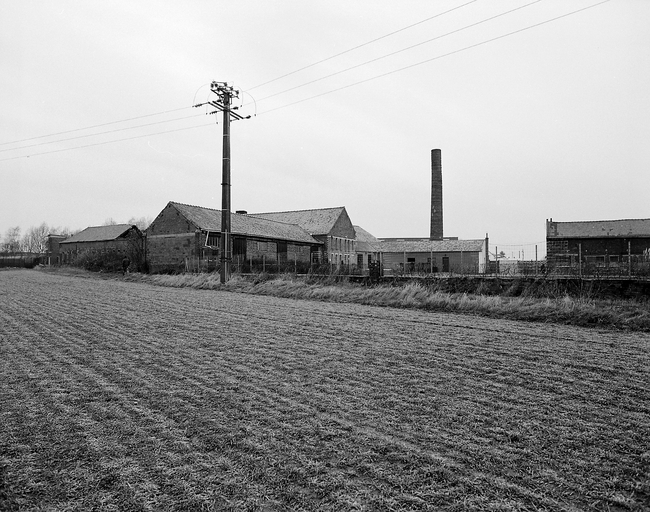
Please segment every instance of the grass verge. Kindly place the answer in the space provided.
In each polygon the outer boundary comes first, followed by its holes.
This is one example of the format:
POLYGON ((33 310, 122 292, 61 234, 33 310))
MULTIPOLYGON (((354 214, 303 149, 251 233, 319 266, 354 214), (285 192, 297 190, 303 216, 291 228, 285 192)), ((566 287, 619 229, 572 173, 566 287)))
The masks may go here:
POLYGON ((443 292, 417 282, 398 286, 387 285, 367 286, 345 282, 335 282, 302 278, 291 275, 282 275, 273 278, 264 274, 254 277, 235 276, 227 283, 221 285, 219 274, 209 274, 149 275, 131 274, 127 279, 147 282, 156 285, 181 288, 210 289, 297 299, 302 299, 448 312, 525 321, 581 326, 592 326, 628 330, 650 332, 650 306, 646 303, 629 300, 602 300, 590 298, 578 298, 565 295, 554 298, 539 298, 525 295, 517 297, 443 292))

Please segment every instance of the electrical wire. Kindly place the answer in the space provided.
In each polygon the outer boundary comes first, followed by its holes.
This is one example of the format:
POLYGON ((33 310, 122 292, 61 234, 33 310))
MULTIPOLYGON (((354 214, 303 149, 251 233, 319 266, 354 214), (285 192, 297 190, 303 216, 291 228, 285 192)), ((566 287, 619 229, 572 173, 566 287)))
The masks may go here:
POLYGON ((173 119, 144 124, 123 128, 90 134, 73 137, 46 142, 42 142, 15 148, 3 149, 0 152, 14 151, 38 146, 73 140, 101 135, 134 129, 149 126, 166 123, 202 116, 203 114, 175 118, 173 119))
POLYGON ((264 86, 307 69, 363 47, 411 28, 431 20, 437 18, 473 3, 478 0, 471 0, 471 1, 420 21, 384 35, 346 50, 308 65, 268 81, 249 88, 251 90, 264 86))
POLYGON ((460 32, 503 16, 538 3, 543 0, 535 0, 529 3, 504 12, 460 28, 421 42, 392 52, 338 71, 282 91, 270 95, 262 98, 258 101, 262 101, 303 87, 314 83, 349 71, 386 58, 443 38, 450 35, 460 32))
MULTIPOLYGON (((253 87, 247 90, 251 90, 276 81, 327 61, 378 41, 431 20, 442 16, 448 13, 459 9, 477 1, 478 0, 472 0, 459 6, 417 22, 354 47, 311 64, 253 87)), ((179 111, 189 107, 183 107, 181 108, 173 109, 125 119, 85 127, 28 138, 0 143, 0 146, 19 143, 59 135, 101 127, 164 114, 179 111)), ((195 93, 194 98, 201 88, 210 83, 207 83, 198 88, 195 93)), ((23 146, 27 148, 32 146, 23 146)), ((251 98, 255 101, 250 93, 251 98)))
POLYGON ((266 114, 336 92, 343 90, 381 78, 409 69, 471 49, 532 29, 558 20, 603 4, 611 0, 602 0, 601 2, 537 23, 505 34, 486 40, 434 57, 384 73, 324 92, 258 113, 258 115, 266 114))
POLYGON ((10 144, 14 144, 52 136, 61 135, 78 131, 96 128, 139 119, 175 112, 189 108, 193 108, 190 106, 178 108, 140 116, 104 123, 76 129, 59 132, 18 140, 0 143, 0 146, 10 144))
POLYGON ((101 142, 68 148, 48 151, 34 154, 1 159, 0 162, 43 155, 48 154, 69 151, 91 147, 136 139, 168 133, 177 132, 197 128, 209 126, 214 126, 214 123, 205 124, 204 124, 170 130, 163 131, 125 138, 101 142))
MULTIPOLYGON (((471 45, 434 57, 378 75, 327 91, 268 110, 258 113, 260 115, 272 112, 278 110, 320 97, 349 88, 409 69, 443 58, 496 41, 524 31, 544 25, 572 15, 590 9, 608 2, 610 0, 601 0, 603 1, 591 5, 532 25, 471 45)), ((0 162, 22 158, 28 158, 31 156, 36 156, 53 153, 78 149, 124 141, 150 136, 186 130, 203 126, 211 126, 212 124, 205 124, 189 127, 159 132, 138 136, 96 143, 68 148, 37 153, 30 155, 21 156, 3 159, 0 159, 0 162)), ((182 110, 190 107, 178 108, 131 118, 105 123, 77 129, 54 133, 55 134, 46 135, 24 139, 12 142, 2 143, 0 145, 4 145, 12 143, 23 142, 40 138, 74 132, 124 122, 182 110)), ((112 130, 96 134, 58 140, 52 142, 58 142, 77 139, 105 133, 109 133, 126 130, 131 128, 122 128, 124 129, 112 130)), ((506 14, 513 11, 509 11, 481 21, 469 26, 459 29, 455 32, 465 29, 506 14)), ((179 118, 172 120, 146 124, 138 126, 146 126, 183 119, 197 116, 186 116, 188 117, 179 118)), ((13 149, 22 149, 49 143, 36 144, 13 149)), ((516 10, 538 2, 539 0, 512 10, 516 10)), ((459 8, 469 4, 464 4, 452 10, 459 8)), ((320 61, 308 66, 310 67, 321 62, 320 61)), ((342 54, 357 48, 357 47, 341 53, 342 54)), ((363 46, 375 41, 371 41, 360 46, 363 46)), ((400 31, 411 27, 410 26, 400 30, 400 31)), ((257 88, 267 83, 256 86, 257 88)), ((421 23, 429 19, 418 22, 421 23)), ((386 35, 381 38, 391 35, 391 34, 386 35)), ((428 42, 427 40, 420 45, 428 42)), ((339 55, 339 54, 330 58, 333 58, 339 55)), ((8 150, 0 150, 1 151, 10 151, 8 150)), ((439 16, 446 13, 441 13, 439 16)))

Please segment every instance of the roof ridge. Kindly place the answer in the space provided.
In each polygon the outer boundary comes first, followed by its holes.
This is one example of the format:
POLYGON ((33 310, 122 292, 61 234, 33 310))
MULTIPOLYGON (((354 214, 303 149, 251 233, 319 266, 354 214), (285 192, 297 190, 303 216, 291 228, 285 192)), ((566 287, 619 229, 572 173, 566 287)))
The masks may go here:
POLYGON ((247 214, 250 215, 262 215, 266 214, 285 213, 293 213, 311 211, 317 211, 332 210, 345 209, 345 206, 339 206, 337 207, 316 208, 308 209, 293 210, 275 211, 262 212, 247 214))
POLYGON ((548 222, 568 224, 569 223, 591 223, 614 222, 638 221, 650 221, 650 218, 644 218, 640 219, 636 218, 626 218, 624 219, 617 219, 595 220, 569 221, 557 221, 553 220, 548 222))
POLYGON ((121 226, 133 226, 133 224, 125 223, 117 223, 115 224, 108 224, 93 226, 88 226, 83 229, 100 228, 105 228, 121 226))
MULTIPOLYGON (((235 215, 247 217, 251 218, 252 217, 262 221, 288 225, 300 227, 300 226, 294 223, 286 222, 275 220, 257 217, 253 214, 242 214, 235 212, 230 211, 231 215, 235 215)), ((172 201, 169 202, 173 204, 206 210, 222 213, 223 209, 219 209, 194 205, 172 201)), ((285 213, 283 212, 272 212, 275 213, 285 213)))

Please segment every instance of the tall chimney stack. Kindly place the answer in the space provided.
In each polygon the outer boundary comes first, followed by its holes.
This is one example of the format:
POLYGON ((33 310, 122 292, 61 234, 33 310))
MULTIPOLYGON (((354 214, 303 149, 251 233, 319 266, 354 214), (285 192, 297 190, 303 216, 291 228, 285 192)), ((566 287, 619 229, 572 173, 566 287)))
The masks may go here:
POLYGON ((431 154, 432 180, 431 187, 431 213, 430 236, 430 240, 439 240, 443 239, 443 207, 442 184, 442 174, 441 149, 432 149, 431 154))

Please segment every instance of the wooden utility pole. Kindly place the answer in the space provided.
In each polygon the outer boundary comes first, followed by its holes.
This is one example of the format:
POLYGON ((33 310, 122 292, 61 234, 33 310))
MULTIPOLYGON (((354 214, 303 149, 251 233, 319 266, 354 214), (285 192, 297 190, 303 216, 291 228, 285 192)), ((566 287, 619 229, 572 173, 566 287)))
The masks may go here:
MULTIPOLYGON (((232 98, 239 98, 239 91, 225 82, 212 81, 211 86, 211 92, 217 95, 219 101, 210 101, 206 103, 217 109, 209 114, 215 114, 223 111, 223 135, 222 158, 222 208, 220 246, 220 262, 221 266, 220 279, 221 284, 227 282, 231 276, 232 256, 231 223, 231 179, 230 144, 230 119, 237 120, 247 119, 251 116, 244 117, 232 111, 238 107, 232 107, 232 98)), ((203 103, 194 106, 197 107, 207 104, 203 103)))

